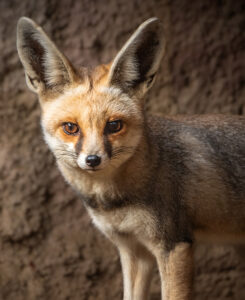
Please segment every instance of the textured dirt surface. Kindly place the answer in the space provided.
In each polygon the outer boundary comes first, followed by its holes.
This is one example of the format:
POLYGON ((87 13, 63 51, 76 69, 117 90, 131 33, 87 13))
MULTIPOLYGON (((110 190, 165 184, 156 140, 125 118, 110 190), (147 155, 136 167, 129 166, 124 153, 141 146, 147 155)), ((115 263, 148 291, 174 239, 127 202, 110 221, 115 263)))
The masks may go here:
MULTIPOLYGON (((245 114, 245 1, 187 0, 158 1, 136 0, 45 0, 34 1, 0 0, 0 117, 1 123, 0 146, 0 299, 10 300, 57 299, 91 300, 122 299, 122 283, 119 260, 115 249, 93 226, 79 198, 64 181, 56 168, 54 159, 43 140, 39 125, 40 111, 36 96, 27 89, 22 68, 18 59, 15 46, 16 24, 19 17, 24 15, 30 17, 43 26, 59 47, 71 60, 75 65, 94 66, 99 63, 110 61, 136 27, 147 18, 157 16, 163 20, 166 34, 167 48, 158 79, 147 100, 147 109, 151 112, 160 114, 193 113, 224 113, 245 114)), ((196 253, 195 299, 245 299, 245 249, 228 246, 198 246, 196 253)), ((160 299, 159 282, 156 271, 152 288, 152 300, 160 299)))

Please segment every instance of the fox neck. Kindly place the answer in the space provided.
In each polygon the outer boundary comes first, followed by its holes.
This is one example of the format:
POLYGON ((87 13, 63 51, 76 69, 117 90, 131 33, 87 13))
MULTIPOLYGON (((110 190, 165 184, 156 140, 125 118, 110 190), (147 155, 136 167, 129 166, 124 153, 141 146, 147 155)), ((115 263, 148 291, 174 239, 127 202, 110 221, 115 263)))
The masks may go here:
POLYGON ((133 155, 124 163, 119 167, 110 172, 105 173, 99 172, 91 174, 83 172, 78 168, 70 168, 58 162, 58 165, 63 175, 70 185, 71 184, 82 196, 89 197, 93 197, 104 200, 109 199, 125 198, 133 189, 134 193, 141 190, 142 186, 146 184, 148 178, 152 168, 152 162, 149 158, 151 149, 147 135, 145 133, 141 138, 139 143, 133 155))

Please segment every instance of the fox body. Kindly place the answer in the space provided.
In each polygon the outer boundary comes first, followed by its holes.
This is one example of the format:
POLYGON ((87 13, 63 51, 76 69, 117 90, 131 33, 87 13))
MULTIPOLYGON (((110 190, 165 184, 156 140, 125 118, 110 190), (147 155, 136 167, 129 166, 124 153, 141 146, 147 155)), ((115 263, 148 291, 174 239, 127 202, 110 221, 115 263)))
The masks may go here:
POLYGON ((149 284, 155 260, 160 272, 162 287, 162 299, 191 299, 193 265, 192 261, 193 243, 199 240, 217 240, 241 243, 245 241, 245 118, 236 116, 180 116, 163 118, 146 116, 144 110, 143 97, 152 84, 164 51, 163 33, 161 23, 155 18, 150 19, 140 26, 118 54, 111 64, 99 66, 93 71, 83 70, 78 72, 38 26, 29 18, 21 18, 18 24, 17 44, 19 55, 24 67, 28 86, 38 94, 42 110, 41 122, 45 139, 56 158, 58 166, 66 180, 80 193, 85 205, 95 224, 118 248, 121 258, 124 281, 124 300, 147 300, 149 295, 149 284))

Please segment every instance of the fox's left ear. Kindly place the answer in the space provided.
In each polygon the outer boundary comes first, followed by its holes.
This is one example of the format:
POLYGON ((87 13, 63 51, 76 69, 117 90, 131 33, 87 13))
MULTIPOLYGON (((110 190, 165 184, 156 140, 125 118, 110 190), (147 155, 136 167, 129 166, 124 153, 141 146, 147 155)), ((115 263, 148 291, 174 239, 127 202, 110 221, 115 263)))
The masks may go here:
POLYGON ((41 28, 35 22, 28 18, 23 17, 18 21, 17 32, 17 48, 19 56, 25 70, 27 84, 30 89, 40 95, 49 92, 56 93, 62 92, 65 86, 70 84, 76 79, 76 74, 71 64, 65 56, 59 51, 55 45, 41 28))
POLYGON ((164 47, 163 28, 161 22, 156 18, 152 18, 142 23, 139 27, 122 48, 112 63, 109 74, 109 85, 117 87, 127 93, 137 93, 144 94, 152 85, 164 51, 164 47))

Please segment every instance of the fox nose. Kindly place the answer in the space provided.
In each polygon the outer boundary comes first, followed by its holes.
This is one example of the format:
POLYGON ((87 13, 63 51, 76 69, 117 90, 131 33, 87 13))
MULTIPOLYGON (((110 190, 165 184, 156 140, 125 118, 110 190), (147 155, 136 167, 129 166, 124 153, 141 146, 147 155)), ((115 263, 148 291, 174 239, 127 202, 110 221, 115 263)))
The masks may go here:
POLYGON ((101 157, 100 157, 96 155, 88 155, 86 158, 86 164, 91 167, 93 167, 98 166, 101 162, 101 157))

